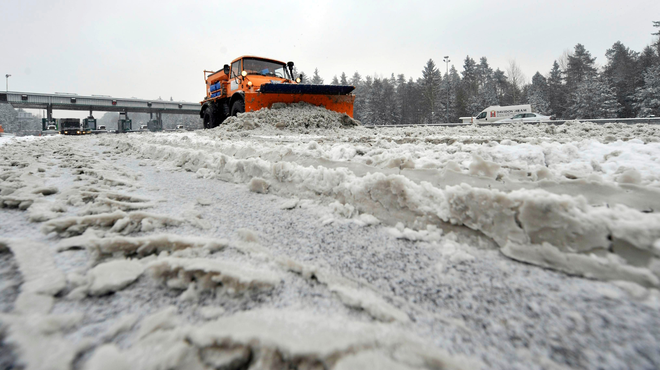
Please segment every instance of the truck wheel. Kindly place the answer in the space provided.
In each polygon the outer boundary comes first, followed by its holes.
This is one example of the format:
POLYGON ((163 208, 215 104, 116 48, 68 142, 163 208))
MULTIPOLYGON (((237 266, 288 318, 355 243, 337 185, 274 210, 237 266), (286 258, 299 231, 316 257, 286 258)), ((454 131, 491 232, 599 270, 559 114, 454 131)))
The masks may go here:
POLYGON ((245 104, 243 100, 241 99, 237 99, 233 104, 231 110, 231 116, 235 116, 239 113, 244 113, 245 111, 245 104))
POLYGON ((230 110, 228 106, 228 103, 224 102, 218 105, 218 112, 216 118, 217 126, 221 125, 230 115, 230 110))
POLYGON ((210 109, 211 111, 211 108, 207 108, 204 113, 203 124, 204 125, 204 129, 210 129, 211 127, 211 121, 212 119, 210 109))

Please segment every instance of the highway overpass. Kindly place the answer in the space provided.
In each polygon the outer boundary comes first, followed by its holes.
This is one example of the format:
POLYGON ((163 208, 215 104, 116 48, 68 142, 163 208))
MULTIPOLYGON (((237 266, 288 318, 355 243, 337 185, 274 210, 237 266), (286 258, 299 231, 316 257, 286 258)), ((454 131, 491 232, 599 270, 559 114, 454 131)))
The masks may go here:
POLYGON ((9 92, 0 92, 0 103, 9 103, 15 108, 46 109, 48 121, 52 120, 52 111, 56 109, 61 110, 78 110, 89 111, 91 116, 94 111, 113 112, 130 112, 155 114, 160 121, 162 114, 178 114, 199 115, 201 106, 197 103, 157 100, 149 100, 130 98, 117 98, 109 96, 99 95, 84 96, 75 94, 61 93, 40 93, 7 91, 9 92))

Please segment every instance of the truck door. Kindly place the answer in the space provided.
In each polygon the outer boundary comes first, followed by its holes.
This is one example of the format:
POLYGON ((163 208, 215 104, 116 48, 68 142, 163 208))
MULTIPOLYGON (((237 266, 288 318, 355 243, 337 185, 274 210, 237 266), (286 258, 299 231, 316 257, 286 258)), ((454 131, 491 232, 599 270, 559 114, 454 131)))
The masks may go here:
POLYGON ((238 89, 239 85, 238 81, 238 77, 241 76, 241 60, 238 60, 231 64, 230 84, 230 88, 231 92, 232 93, 228 93, 228 96, 232 96, 231 95, 234 91, 238 89))

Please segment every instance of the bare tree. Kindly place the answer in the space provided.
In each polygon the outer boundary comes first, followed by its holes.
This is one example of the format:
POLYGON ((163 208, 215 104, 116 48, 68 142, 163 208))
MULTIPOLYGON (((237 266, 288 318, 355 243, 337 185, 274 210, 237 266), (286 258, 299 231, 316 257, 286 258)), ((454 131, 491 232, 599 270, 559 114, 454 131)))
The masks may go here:
POLYGON ((518 100, 521 96, 522 87, 526 84, 526 78, 524 74, 519 66, 516 61, 512 59, 509 61, 509 65, 507 69, 508 81, 510 85, 512 90, 513 104, 517 104, 518 100))
POLYGON ((559 64, 559 67, 562 72, 567 70, 566 69, 568 68, 568 64, 569 58, 572 54, 572 50, 568 48, 563 51, 563 52, 561 56, 557 59, 557 63, 559 64))

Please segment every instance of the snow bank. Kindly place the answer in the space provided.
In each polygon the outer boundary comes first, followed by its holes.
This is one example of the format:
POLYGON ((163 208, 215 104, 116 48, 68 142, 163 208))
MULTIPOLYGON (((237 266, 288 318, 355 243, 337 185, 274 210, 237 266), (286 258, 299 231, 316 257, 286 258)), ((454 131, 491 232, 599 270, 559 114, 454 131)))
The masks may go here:
MULTIPOLYGON (((608 142, 607 133, 618 135, 631 129, 626 125, 569 124, 562 128, 549 125, 516 125, 494 128, 458 128, 453 132, 478 133, 479 139, 462 137, 452 142, 444 141, 440 145, 421 134, 430 133, 430 128, 371 132, 361 127, 354 128, 350 141, 343 133, 330 130, 307 144, 289 143, 289 138, 280 139, 270 136, 231 136, 233 141, 226 141, 220 133, 229 128, 201 132, 181 142, 171 135, 155 136, 147 141, 135 138, 107 138, 105 143, 142 157, 171 163, 180 168, 220 180, 247 184, 252 191, 320 200, 332 204, 338 215, 359 220, 362 214, 371 215, 390 225, 402 224, 406 229, 425 230, 430 226, 448 230, 449 224, 466 226, 493 239, 508 257, 579 275, 609 280, 627 280, 651 287, 660 286, 659 254, 652 246, 660 237, 660 220, 657 214, 639 212, 660 208, 660 190, 654 187, 660 176, 660 168, 653 164, 660 152, 660 144, 651 138, 659 129, 645 125, 634 127, 649 139, 608 142), (546 143, 529 135, 567 138, 582 131, 598 137, 601 141, 546 143), (584 179, 583 167, 571 167, 570 162, 586 152, 591 172, 600 170, 605 176, 584 179), (625 158, 629 167, 619 174, 608 162, 625 158), (499 142, 488 139, 488 135, 496 135, 499 142), (518 141, 501 138, 509 134, 518 141), (430 165, 445 160, 447 165, 430 165), (547 162, 566 163, 552 166, 547 162)), ((259 113, 258 128, 286 117, 274 110, 259 113)))

